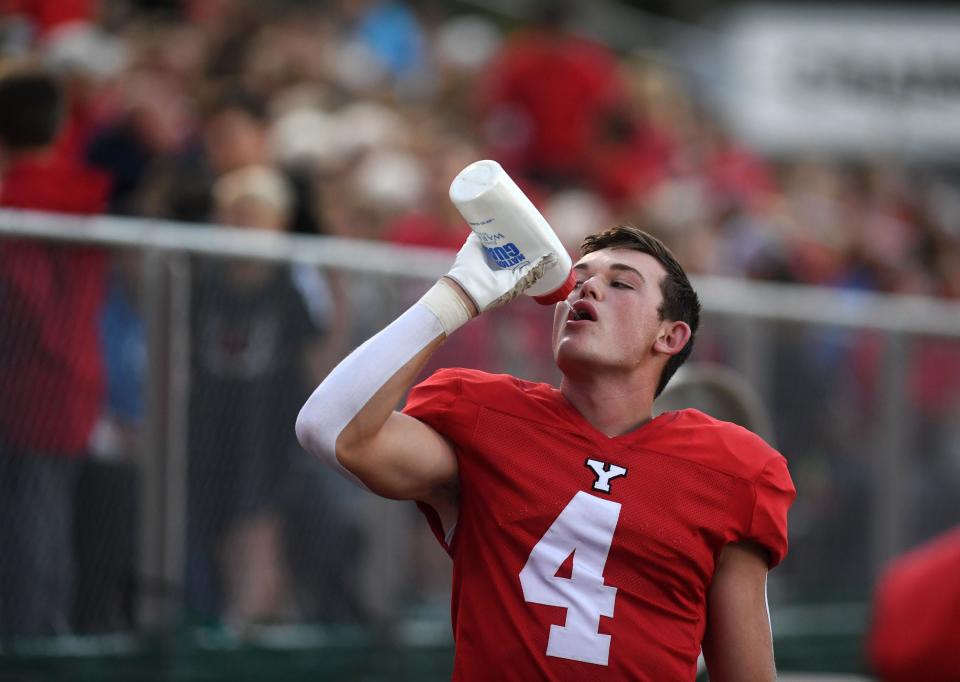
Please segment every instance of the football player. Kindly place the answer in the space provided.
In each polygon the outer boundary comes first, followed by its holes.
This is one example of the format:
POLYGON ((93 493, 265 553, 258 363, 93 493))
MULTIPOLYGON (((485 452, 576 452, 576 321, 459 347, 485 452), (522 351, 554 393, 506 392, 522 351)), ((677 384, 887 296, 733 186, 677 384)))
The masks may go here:
POLYGON ((468 319, 523 292, 551 265, 549 257, 513 270, 490 270, 474 234, 463 245, 451 270, 419 302, 345 359, 316 390, 297 418, 297 433, 303 445, 379 495, 417 502, 453 562, 452 618, 456 646, 454 680, 693 680, 702 648, 712 680, 772 680, 776 677, 766 599, 766 574, 787 552, 786 515, 795 493, 784 458, 751 432, 693 410, 670 411, 652 419, 653 401, 689 354, 699 321, 700 302, 680 264, 661 242, 635 227, 618 226, 584 240, 573 293, 555 308, 552 351, 563 376, 559 388, 468 369, 442 369, 410 391, 404 412, 393 411, 432 352, 468 319))

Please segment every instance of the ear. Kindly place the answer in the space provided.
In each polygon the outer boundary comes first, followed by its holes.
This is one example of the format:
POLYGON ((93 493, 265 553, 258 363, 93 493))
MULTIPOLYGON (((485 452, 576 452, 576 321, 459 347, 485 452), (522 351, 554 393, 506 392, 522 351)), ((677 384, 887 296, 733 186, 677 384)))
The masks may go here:
POLYGON ((681 321, 672 321, 666 320, 661 325, 660 332, 654 344, 654 351, 672 356, 680 352, 686 345, 689 341, 692 333, 688 323, 681 321))

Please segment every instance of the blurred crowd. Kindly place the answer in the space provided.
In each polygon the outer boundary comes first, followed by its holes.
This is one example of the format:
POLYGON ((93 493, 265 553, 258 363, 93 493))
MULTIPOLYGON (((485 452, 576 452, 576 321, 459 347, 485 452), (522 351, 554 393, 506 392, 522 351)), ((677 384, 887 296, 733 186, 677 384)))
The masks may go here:
POLYGON ((446 2, 367 0, 253 2, 245 0, 6 0, 1 43, 6 63, 28 55, 57 67, 71 85, 74 149, 113 180, 105 211, 195 221, 216 220, 210 187, 222 175, 253 165, 278 171, 294 200, 288 230, 456 248, 465 230, 445 194, 456 171, 477 158, 496 158, 520 182, 572 249, 585 232, 619 221, 646 225, 668 239, 692 272, 954 297, 960 293, 960 194, 941 173, 886 159, 765 159, 731 138, 685 78, 639 47, 633 54, 619 54, 571 32, 561 3, 540 3, 538 13, 519 28, 480 14, 455 13, 446 2))
MULTIPOLYGON (((642 48, 619 54, 572 31, 561 3, 546 2, 522 25, 437 0, 275 0, 0 0, 0 75, 31 65, 53 70, 66 90, 67 116, 53 151, 1 176, 0 205, 88 214, 107 213, 458 249, 468 231, 446 194, 456 172, 480 157, 498 159, 539 207, 572 252, 586 234, 619 222, 641 224, 667 241, 690 272, 960 299, 960 194, 947 168, 919 167, 892 159, 765 158, 733 138, 685 77, 642 48)), ((364 618, 352 570, 363 540, 337 501, 350 498, 294 450, 292 423, 299 403, 349 345, 342 281, 327 273, 246 262, 206 263, 194 277, 187 602, 198 614, 238 624, 295 617, 350 621, 364 618), (291 530, 323 540, 308 546, 284 543, 291 530)), ((24 246, 6 265, 22 264, 24 289, 36 293, 43 262, 54 287, 57 268, 74 267, 96 286, 71 289, 75 309, 96 315, 104 346, 77 315, 56 318, 41 343, 26 322, 15 328, 7 315, 5 387, 21 380, 26 356, 53 348, 69 371, 49 380, 77 399, 47 421, 0 425, 0 450, 37 454, 93 451, 102 460, 118 460, 133 449, 143 418, 144 354, 139 262, 125 256, 38 254, 24 246), (76 417, 63 437, 64 413, 76 417)), ((134 620, 123 576, 131 574, 134 528, 117 529, 128 542, 109 543, 114 555, 79 540, 77 580, 86 582, 73 623, 106 630, 134 620)), ((85 511, 76 524, 94 530, 134 517, 136 496, 106 499, 90 490, 130 490, 133 473, 87 469, 69 475, 87 477, 85 511)), ((785 370, 783 414, 814 410, 831 386, 812 385, 800 406, 795 375, 805 371, 802 348, 785 370)), ((951 348, 922 375, 954 387, 960 384, 951 348)), ((479 320, 469 343, 450 351, 463 365, 494 329, 479 320)), ((829 375, 847 361, 825 352, 809 360, 829 375)), ((12 631, 55 632, 67 622, 55 619, 12 631)), ((6 400, 23 412, 44 399, 28 394, 6 400)))

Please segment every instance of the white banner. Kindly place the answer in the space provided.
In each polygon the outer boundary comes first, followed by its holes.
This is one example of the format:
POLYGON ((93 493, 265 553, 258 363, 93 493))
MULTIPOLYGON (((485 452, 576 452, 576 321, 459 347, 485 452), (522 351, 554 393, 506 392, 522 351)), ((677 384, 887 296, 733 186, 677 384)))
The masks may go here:
POLYGON ((756 8, 737 13, 730 22, 725 40, 728 69, 722 95, 726 111, 736 133, 760 148, 773 152, 820 151, 863 154, 896 153, 942 156, 960 152, 960 11, 799 8, 756 8))

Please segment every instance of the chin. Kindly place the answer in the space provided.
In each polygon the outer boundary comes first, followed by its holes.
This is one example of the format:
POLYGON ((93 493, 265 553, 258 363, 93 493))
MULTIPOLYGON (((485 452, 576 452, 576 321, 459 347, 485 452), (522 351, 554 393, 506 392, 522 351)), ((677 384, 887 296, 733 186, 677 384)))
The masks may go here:
POLYGON ((592 352, 588 349, 580 347, 570 341, 566 341, 558 346, 554 353, 555 363, 564 375, 574 375, 598 366, 609 364, 609 358, 600 353, 592 352))

